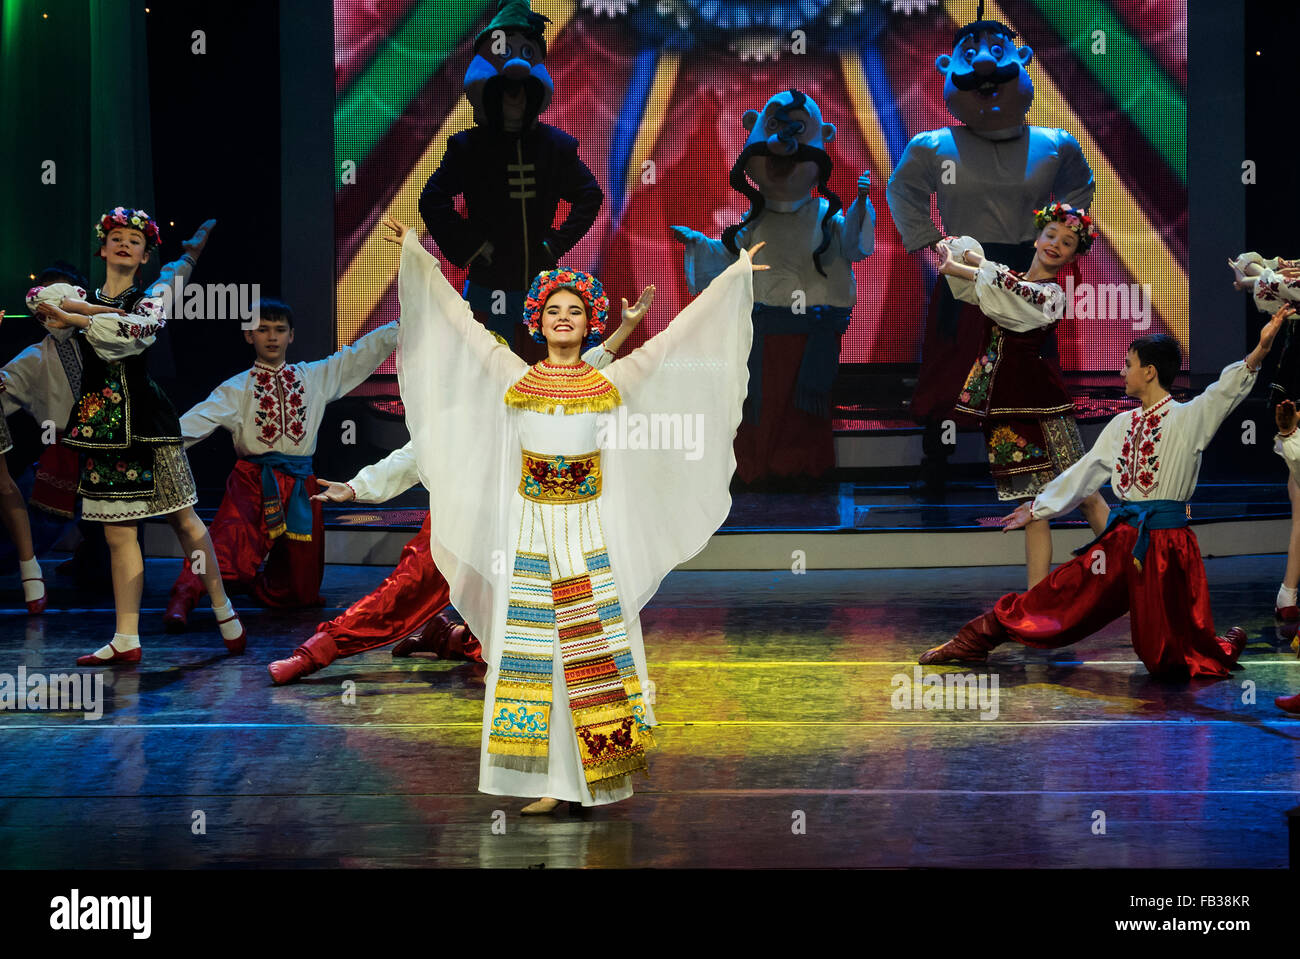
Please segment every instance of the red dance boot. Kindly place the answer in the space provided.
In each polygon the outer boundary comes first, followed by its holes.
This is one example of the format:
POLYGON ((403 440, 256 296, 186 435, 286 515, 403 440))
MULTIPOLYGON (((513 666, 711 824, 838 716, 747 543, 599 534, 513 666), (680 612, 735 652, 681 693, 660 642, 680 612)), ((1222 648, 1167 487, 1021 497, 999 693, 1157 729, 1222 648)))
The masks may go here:
POLYGON ((1300 693, 1287 697, 1279 697, 1275 698, 1275 705, 1279 708, 1289 713, 1300 714, 1300 693))
POLYGON ((337 647, 332 637, 328 633, 318 632, 299 647, 287 658, 270 663, 267 668, 275 685, 287 685, 326 666, 338 657, 337 647))
POLYGON ((107 659, 100 658, 93 653, 78 657, 77 665, 83 667, 90 667, 112 665, 127 665, 140 663, 142 656, 142 648, 138 647, 125 652, 119 651, 113 646, 113 655, 107 659))
POLYGON ((1235 626, 1228 630, 1223 637, 1216 637, 1221 648, 1231 659, 1235 664, 1248 642, 1247 634, 1241 627, 1235 626))
POLYGON ((417 653, 429 653, 443 659, 448 642, 448 636, 454 624, 443 614, 439 613, 429 620, 420 633, 404 638, 393 647, 392 654, 393 658, 405 658, 417 653))
POLYGON ((973 620, 961 629, 953 639, 942 645, 926 651, 918 659, 918 664, 927 665, 955 662, 962 663, 985 663, 989 651, 1006 641, 1002 634, 1002 629, 992 611, 973 620))
POLYGON ((172 589, 166 609, 163 615, 164 630, 169 633, 180 633, 186 631, 187 627, 189 614, 193 611, 198 595, 194 590, 178 585, 172 589))
POLYGON ((430 620, 421 633, 404 639, 393 648, 392 655, 396 658, 407 657, 417 652, 433 654, 440 659, 483 663, 480 644, 466 625, 452 620, 441 612, 430 620))

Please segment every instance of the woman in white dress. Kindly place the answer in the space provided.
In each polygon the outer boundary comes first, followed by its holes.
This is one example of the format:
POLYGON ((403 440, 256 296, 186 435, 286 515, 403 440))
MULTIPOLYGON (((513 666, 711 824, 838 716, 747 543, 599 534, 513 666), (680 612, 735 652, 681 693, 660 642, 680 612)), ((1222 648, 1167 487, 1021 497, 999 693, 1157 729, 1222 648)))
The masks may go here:
MULTIPOLYGON (((538 276, 524 310, 534 337, 547 343, 548 358, 530 368, 482 327, 412 231, 390 218, 391 242, 401 244, 399 382, 422 482, 430 493, 431 552, 449 584, 453 604, 483 643, 487 665, 479 790, 491 794, 538 798, 523 811, 548 814, 563 800, 592 807, 631 796, 630 773, 644 771, 654 718, 638 614, 667 572, 702 549, 729 513, 734 439, 746 393, 753 287, 751 257, 745 252, 666 328, 641 348, 598 372, 581 360, 581 350, 600 339, 609 302, 594 276, 561 268, 538 276)), ((636 306, 648 306, 651 287, 636 306)))

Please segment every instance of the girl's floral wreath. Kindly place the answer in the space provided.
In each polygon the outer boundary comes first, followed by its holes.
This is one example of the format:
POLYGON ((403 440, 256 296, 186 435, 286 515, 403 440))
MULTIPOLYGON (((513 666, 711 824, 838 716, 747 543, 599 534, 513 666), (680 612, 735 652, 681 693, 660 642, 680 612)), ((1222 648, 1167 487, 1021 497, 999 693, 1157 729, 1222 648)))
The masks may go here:
POLYGON ((1059 222, 1064 224, 1076 233, 1079 241, 1078 251, 1080 255, 1086 254, 1099 234, 1093 229, 1093 221, 1084 211, 1076 209, 1068 204, 1058 202, 1049 205, 1042 209, 1034 211, 1035 228, 1040 231, 1050 222, 1059 222))
POLYGON ((161 242, 160 232, 157 223, 145 211, 118 206, 102 216, 95 226, 95 234, 101 245, 105 243, 109 234, 113 229, 122 228, 135 229, 145 236, 146 252, 154 250, 161 242))
POLYGON ((588 322, 584 343, 589 346, 598 344, 606 329, 609 304, 608 298, 600 281, 590 274, 567 268, 561 268, 540 273, 533 282, 525 300, 523 320, 534 340, 540 343, 546 342, 541 327, 541 313, 548 299, 558 290, 565 289, 572 291, 582 299, 586 307, 588 322))

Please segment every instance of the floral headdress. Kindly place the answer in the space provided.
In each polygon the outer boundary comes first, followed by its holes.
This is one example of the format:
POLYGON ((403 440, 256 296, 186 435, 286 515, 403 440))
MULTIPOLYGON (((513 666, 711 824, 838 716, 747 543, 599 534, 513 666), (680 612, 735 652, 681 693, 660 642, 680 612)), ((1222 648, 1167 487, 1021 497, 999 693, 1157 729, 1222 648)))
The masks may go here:
POLYGON ((129 208, 118 206, 103 215, 95 226, 95 234, 101 245, 105 243, 110 232, 117 228, 127 228, 139 231, 145 236, 146 252, 154 250, 161 242, 160 232, 156 221, 143 210, 129 208))
POLYGON ((1050 222, 1059 222, 1064 224, 1077 234, 1079 242, 1078 251, 1080 255, 1087 253, 1098 234, 1093 227, 1093 221, 1084 211, 1074 208, 1068 204, 1058 202, 1049 205, 1042 209, 1034 211, 1035 227, 1040 231, 1050 222))
POLYGON ((587 334, 584 341, 588 345, 596 345, 605 331, 608 317, 609 300, 600 281, 590 274, 567 268, 561 268, 540 273, 532 284, 524 303, 523 321, 527 326, 532 337, 539 343, 545 343, 541 325, 541 314, 546 301, 558 290, 565 289, 572 291, 582 299, 586 307, 588 320, 587 334))

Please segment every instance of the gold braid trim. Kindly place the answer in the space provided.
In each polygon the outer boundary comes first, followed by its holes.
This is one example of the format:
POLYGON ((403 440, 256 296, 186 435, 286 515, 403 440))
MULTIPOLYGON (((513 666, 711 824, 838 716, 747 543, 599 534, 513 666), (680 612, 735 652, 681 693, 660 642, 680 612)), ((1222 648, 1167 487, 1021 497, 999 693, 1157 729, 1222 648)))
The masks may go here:
POLYGON ((543 361, 535 365, 519 380, 508 389, 504 398, 506 405, 549 415, 559 409, 567 415, 591 412, 599 413, 612 411, 622 404, 620 392, 605 376, 583 361, 572 367, 554 365, 543 361))

